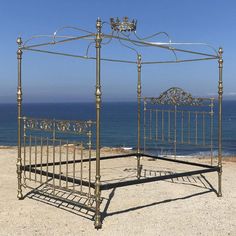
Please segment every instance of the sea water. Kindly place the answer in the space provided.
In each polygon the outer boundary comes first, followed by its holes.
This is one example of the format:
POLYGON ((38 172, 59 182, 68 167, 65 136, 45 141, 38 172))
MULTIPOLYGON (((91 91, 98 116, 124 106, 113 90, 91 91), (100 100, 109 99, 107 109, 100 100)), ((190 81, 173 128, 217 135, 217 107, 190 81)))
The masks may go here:
MULTIPOLYGON (((123 146, 136 148, 137 144, 137 102, 105 102, 102 104, 101 115, 101 146, 112 147, 123 147, 123 146)), ((95 103, 78 103, 42 104, 36 103, 38 104, 23 104, 23 116, 39 118, 50 118, 72 120, 95 120, 96 116, 95 103)), ((0 146, 17 146, 17 108, 16 104, 0 104, 0 146)), ((223 101, 223 118, 222 122, 223 132, 223 155, 236 155, 236 101, 223 101)), ((177 155, 206 155, 210 153, 210 149, 203 148, 198 146, 191 145, 191 148, 186 145, 177 151, 177 155)), ((148 151, 152 153, 159 152, 173 154, 173 148, 169 145, 160 147, 159 142, 153 142, 153 144, 147 146, 148 151)), ((214 131, 213 152, 217 154, 217 115, 214 115, 214 131)), ((143 124, 141 130, 141 139, 143 144, 143 124)), ((215 105, 216 109, 215 114, 217 114, 217 104, 215 105)), ((141 124, 143 121, 143 116, 141 116, 141 124)))

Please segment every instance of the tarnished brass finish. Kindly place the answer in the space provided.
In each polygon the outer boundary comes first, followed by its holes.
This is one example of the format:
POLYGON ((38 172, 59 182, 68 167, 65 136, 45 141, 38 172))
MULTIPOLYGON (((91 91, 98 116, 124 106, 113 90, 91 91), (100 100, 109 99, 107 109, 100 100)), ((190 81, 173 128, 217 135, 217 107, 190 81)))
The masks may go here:
POLYGON ((21 71, 22 53, 23 53, 21 48, 22 44, 22 40, 19 36, 19 38, 17 38, 18 49, 17 51, 18 69, 18 78, 17 97, 17 101, 18 119, 18 153, 16 167, 17 165, 17 176, 18 184, 17 195, 18 199, 23 199, 22 188, 22 165, 21 146, 21 122, 22 104, 22 98, 21 71))
POLYGON ((97 31, 96 38, 96 90, 95 94, 96 98, 96 166, 95 187, 96 207, 95 217, 95 221, 94 224, 96 229, 98 229, 102 227, 101 219, 100 206, 100 198, 101 194, 100 187, 100 181, 101 177, 100 172, 100 119, 101 99, 101 75, 100 70, 101 70, 100 66, 101 50, 102 35, 101 33, 102 23, 100 19, 101 18, 98 18, 96 24, 97 31))
POLYGON ((221 48, 220 47, 218 52, 219 56, 218 62, 219 68, 219 72, 218 91, 218 165, 219 169, 218 174, 218 196, 221 197, 222 195, 222 105, 223 87, 222 73, 223 69, 223 58, 222 60, 223 49, 221 48))

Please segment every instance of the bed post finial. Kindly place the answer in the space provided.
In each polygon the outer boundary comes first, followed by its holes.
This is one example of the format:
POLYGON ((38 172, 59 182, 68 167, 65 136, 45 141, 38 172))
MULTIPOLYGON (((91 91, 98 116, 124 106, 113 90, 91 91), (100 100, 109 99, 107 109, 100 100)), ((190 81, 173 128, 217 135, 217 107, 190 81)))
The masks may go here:
POLYGON ((96 37, 95 42, 96 40, 96 89, 95 93, 96 101, 96 166, 95 187, 95 198, 96 202, 95 217, 94 221, 95 219, 94 225, 96 229, 100 229, 102 226, 101 220, 100 203, 101 199, 100 198, 101 194, 100 185, 101 185, 100 180, 101 179, 100 172, 100 119, 101 99, 101 93, 100 68, 101 70, 100 65, 101 58, 100 54, 101 47, 102 37, 101 33, 102 23, 100 18, 98 18, 96 22, 96 26, 97 30, 96 37))
POLYGON ((218 55, 219 57, 218 62, 219 72, 218 91, 218 168, 219 166, 218 175, 218 197, 221 197, 222 195, 222 105, 223 87, 222 73, 223 69, 223 58, 222 60, 223 49, 220 47, 218 51, 218 55))
POLYGON ((18 77, 17 96, 17 108, 18 118, 17 116, 18 124, 18 152, 16 165, 17 169, 17 179, 18 183, 17 196, 18 199, 23 199, 22 188, 22 169, 21 171, 22 166, 21 149, 21 119, 22 101, 22 94, 21 75, 21 67, 22 55, 23 53, 21 48, 22 46, 22 41, 21 37, 18 37, 17 40, 18 48, 17 52, 18 68, 18 77))

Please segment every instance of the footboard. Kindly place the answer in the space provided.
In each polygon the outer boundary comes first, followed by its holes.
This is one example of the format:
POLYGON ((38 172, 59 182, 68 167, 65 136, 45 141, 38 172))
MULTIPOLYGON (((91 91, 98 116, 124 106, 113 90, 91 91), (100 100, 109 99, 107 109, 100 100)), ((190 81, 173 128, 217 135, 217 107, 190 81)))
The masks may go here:
MULTIPOLYGON (((91 160, 92 150, 92 136, 95 122, 91 121, 75 121, 48 119, 42 119, 23 117, 22 120, 23 131, 22 144, 22 170, 23 186, 31 188, 35 191, 39 191, 44 195, 54 196, 56 198, 62 198, 65 192, 69 193, 78 194, 86 199, 82 204, 92 209, 93 195, 92 190, 94 187, 94 178, 92 179, 91 173, 93 168, 91 160)), ((73 198, 66 197, 69 202, 73 201, 73 198)), ((77 200, 74 204, 81 204, 77 200)))

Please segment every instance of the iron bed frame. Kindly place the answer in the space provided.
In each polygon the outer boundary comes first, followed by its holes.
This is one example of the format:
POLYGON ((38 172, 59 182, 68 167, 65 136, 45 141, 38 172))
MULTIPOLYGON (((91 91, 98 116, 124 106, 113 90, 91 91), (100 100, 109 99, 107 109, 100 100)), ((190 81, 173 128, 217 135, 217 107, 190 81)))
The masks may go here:
MULTIPOLYGON (((111 18, 111 22, 102 22, 99 17, 96 22, 96 33, 74 27, 64 27, 59 29, 52 35, 42 35, 34 36, 23 43, 21 37, 17 38, 18 50, 17 49, 18 69, 17 104, 18 114, 18 135, 17 178, 18 182, 17 195, 18 199, 23 199, 22 187, 28 187, 26 180, 44 184, 52 181, 52 197, 57 198, 61 198, 53 194, 56 188, 61 188, 67 191, 78 192, 88 198, 88 203, 84 204, 78 204, 95 213, 94 224, 96 229, 101 228, 102 224, 100 207, 101 201, 101 190, 167 179, 212 172, 218 172, 218 196, 222 197, 222 103, 223 85, 222 76, 223 62, 222 55, 223 51, 220 47, 218 52, 210 45, 202 43, 173 43, 168 34, 164 32, 160 32, 144 38, 139 37, 136 32, 136 20, 130 21, 126 17, 122 20, 111 18), (218 86, 218 164, 215 166, 162 157, 147 153, 141 149, 141 102, 143 98, 141 96, 141 67, 144 65, 168 63, 178 63, 199 61, 204 60, 218 60, 219 75, 218 86), (96 60, 96 88, 95 92, 96 104, 96 121, 68 121, 30 118, 22 115, 22 57, 23 51, 30 51, 72 57, 88 60, 96 60), (101 137, 100 125, 101 95, 101 61, 106 61, 133 64, 137 66, 137 101, 138 105, 137 112, 137 151, 127 154, 107 156, 101 157, 101 147, 100 143, 101 137), (137 175, 136 179, 119 182, 105 183, 101 183, 100 162, 110 159, 130 157, 131 156, 137 156, 137 175), (172 173, 165 175, 146 178, 142 178, 141 173, 142 168, 141 161, 141 157, 146 157, 171 162, 199 167, 202 169, 178 173, 172 173), (112 40, 116 40, 123 46, 135 52, 137 56, 136 60, 127 60, 101 57, 101 46, 109 44, 112 40), (62 52, 45 50, 44 46, 52 46, 78 40, 87 40, 89 42, 85 55, 79 55, 62 52), (165 60, 143 61, 138 50, 143 47, 150 47, 163 49, 171 52, 175 58, 174 60, 165 60), (57 137, 59 132, 68 134, 69 133, 79 137, 84 135, 84 138, 70 146, 68 142, 57 137), (77 36, 65 35, 59 35, 59 32, 68 29, 84 33, 81 35, 77 36), (213 53, 208 53, 204 51, 198 51, 180 48, 185 47, 201 46, 213 51, 213 53), (166 36, 169 42, 150 42, 149 40, 160 35, 166 36), (37 44, 28 44, 34 39, 49 38, 49 41, 37 44), (92 133, 93 127, 95 130, 95 157, 92 157, 93 153, 92 146, 92 133), (102 32, 102 27, 107 24, 111 27, 111 33, 106 34, 102 32), (95 43, 96 52, 96 56, 89 56, 90 48, 95 43), (52 134, 52 138, 42 136, 38 136, 38 132, 44 132, 52 134), (193 57, 180 59, 178 57, 180 53, 194 56, 193 57), (86 162, 88 165, 87 177, 85 179, 83 169, 86 162), (96 172, 95 177, 92 181, 91 170, 93 164, 96 172), (79 177, 77 175, 77 162, 80 166, 79 177), (70 176, 68 169, 69 165, 73 171, 70 176), (82 157, 84 152, 88 152, 86 158, 82 157), (94 194, 90 191, 94 188, 94 194), (76 159, 78 155, 81 159, 76 159), (58 151, 59 156, 55 155, 58 151), (37 132, 33 135, 31 132, 37 132)), ((69 201, 67 198, 62 201, 69 201)))

